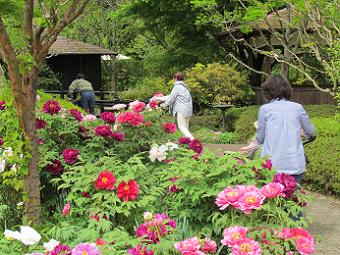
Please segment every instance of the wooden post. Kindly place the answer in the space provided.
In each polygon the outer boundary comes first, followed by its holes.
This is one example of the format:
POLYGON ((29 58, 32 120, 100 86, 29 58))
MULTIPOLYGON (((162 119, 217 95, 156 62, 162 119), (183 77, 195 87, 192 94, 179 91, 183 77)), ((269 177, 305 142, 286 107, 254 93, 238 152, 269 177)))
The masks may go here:
POLYGON ((116 55, 111 55, 111 90, 112 92, 116 92, 117 91, 116 76, 116 55))

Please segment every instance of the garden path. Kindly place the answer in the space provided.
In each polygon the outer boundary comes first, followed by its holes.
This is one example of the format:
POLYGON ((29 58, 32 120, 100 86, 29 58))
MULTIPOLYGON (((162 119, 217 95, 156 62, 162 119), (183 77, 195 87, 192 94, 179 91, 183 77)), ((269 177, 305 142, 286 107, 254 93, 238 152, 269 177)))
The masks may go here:
MULTIPOLYGON (((310 218, 310 223, 308 228, 311 233, 316 239, 316 251, 313 255, 340 255, 340 200, 330 196, 323 195, 319 193, 315 192, 310 192, 308 193, 314 197, 313 201, 307 206, 306 211, 306 216, 310 218)), ((223 151, 237 151, 245 145, 221 144, 208 144, 204 147, 220 156, 223 155, 223 151)))

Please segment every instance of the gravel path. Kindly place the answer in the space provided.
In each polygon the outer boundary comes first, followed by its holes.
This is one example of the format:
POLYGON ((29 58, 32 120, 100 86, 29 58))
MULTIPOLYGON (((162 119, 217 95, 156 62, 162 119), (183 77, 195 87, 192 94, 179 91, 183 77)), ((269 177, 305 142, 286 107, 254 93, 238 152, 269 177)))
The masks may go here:
MULTIPOLYGON (((314 255, 340 255, 340 200, 330 196, 326 196, 319 193, 313 192, 309 192, 314 198, 312 202, 307 206, 306 211, 306 216, 310 218, 311 221, 309 225, 308 229, 315 238, 316 242, 316 250, 314 255)), ((245 145, 221 144, 208 144, 203 146, 220 156, 225 151, 237 151, 245 145)))

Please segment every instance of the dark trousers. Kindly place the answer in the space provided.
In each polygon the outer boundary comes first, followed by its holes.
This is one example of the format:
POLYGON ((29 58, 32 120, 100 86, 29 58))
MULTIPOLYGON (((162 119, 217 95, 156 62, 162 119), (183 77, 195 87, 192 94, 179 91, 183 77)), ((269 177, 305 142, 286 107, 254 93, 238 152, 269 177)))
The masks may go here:
POLYGON ((90 114, 94 115, 95 96, 95 95, 93 91, 82 91, 81 93, 80 91, 81 99, 81 106, 84 110, 88 110, 90 114))

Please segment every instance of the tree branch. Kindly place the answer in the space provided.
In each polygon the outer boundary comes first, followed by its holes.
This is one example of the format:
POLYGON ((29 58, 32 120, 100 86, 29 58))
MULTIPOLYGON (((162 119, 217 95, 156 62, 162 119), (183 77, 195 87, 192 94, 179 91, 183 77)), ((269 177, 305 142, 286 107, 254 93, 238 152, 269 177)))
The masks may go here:
POLYGON ((24 33, 27 38, 29 42, 30 48, 31 46, 31 51, 33 51, 33 14, 34 4, 34 0, 27 0, 25 1, 24 16, 24 33))

